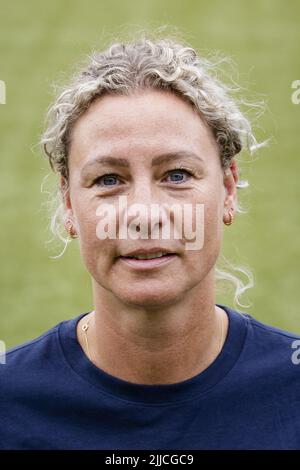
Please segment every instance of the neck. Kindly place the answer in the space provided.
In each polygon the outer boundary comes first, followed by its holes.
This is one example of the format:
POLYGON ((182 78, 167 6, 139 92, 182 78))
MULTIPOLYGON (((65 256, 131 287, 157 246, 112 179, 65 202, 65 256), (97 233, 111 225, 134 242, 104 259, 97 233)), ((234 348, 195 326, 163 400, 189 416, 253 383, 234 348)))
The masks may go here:
POLYGON ((95 310, 78 323, 78 338, 82 347, 94 364, 111 375, 133 383, 154 384, 162 384, 173 383, 187 380, 205 369, 213 362, 220 352, 226 336, 228 321, 226 313, 215 305, 214 292, 207 289, 201 292, 197 287, 190 290, 184 298, 171 305, 149 310, 145 307, 126 305, 118 299, 110 292, 94 284, 94 300, 95 310), (81 328, 88 319, 89 326, 86 336, 88 342, 89 352, 81 328))

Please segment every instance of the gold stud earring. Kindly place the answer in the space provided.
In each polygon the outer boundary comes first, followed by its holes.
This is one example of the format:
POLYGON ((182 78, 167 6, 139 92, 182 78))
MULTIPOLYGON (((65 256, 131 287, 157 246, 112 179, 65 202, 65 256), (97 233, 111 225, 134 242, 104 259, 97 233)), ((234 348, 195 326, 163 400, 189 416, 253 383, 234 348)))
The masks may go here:
POLYGON ((76 230, 74 228, 72 223, 70 222, 72 221, 68 221, 66 225, 66 229, 68 232, 70 238, 73 239, 77 238, 78 236, 76 230))
POLYGON ((230 209, 229 211, 228 209, 228 214, 230 218, 230 220, 228 221, 223 222, 226 224, 224 225, 228 225, 228 226, 232 224, 233 220, 234 216, 233 218, 233 214, 230 209))

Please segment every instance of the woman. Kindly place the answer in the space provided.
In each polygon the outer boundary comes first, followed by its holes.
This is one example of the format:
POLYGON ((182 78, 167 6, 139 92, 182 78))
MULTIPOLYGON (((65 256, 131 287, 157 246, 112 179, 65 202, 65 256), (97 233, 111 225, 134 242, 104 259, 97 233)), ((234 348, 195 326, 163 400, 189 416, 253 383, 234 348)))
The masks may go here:
MULTIPOLYGON (((238 209, 237 190, 239 186, 236 156, 243 148, 253 151, 257 145, 249 123, 224 85, 214 78, 214 65, 198 56, 194 49, 169 39, 153 40, 143 37, 131 43, 111 45, 106 51, 94 54, 60 94, 50 109, 48 126, 42 138, 42 144, 51 166, 59 175, 63 222, 70 239, 78 238, 83 261, 92 278, 94 310, 58 324, 35 340, 14 348, 7 353, 6 364, 1 366, 1 449, 291 449, 300 448, 300 370, 293 357, 298 336, 261 323, 250 315, 215 303, 215 266, 221 251, 223 224, 230 226, 238 209), (173 229, 168 236, 156 237, 168 225, 173 229), (129 209, 139 203, 139 215, 129 209), (189 235, 196 233, 196 238, 194 246, 189 235), (159 208, 155 219, 153 207, 159 208)), ((57 210, 52 227, 59 232, 57 210)))

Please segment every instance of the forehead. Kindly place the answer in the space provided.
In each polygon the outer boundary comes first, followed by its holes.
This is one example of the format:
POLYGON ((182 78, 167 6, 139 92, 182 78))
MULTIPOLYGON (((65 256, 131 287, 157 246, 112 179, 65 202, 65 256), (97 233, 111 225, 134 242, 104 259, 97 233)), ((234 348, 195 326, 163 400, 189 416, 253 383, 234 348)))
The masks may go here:
POLYGON ((78 120, 74 126, 71 136, 70 157, 70 163, 85 163, 97 153, 116 154, 116 156, 130 158, 130 156, 140 155, 149 156, 170 151, 183 150, 208 155, 218 149, 211 130, 207 124, 200 116, 191 104, 175 94, 168 91, 148 90, 127 96, 121 95, 106 95, 96 100, 85 113, 78 120))

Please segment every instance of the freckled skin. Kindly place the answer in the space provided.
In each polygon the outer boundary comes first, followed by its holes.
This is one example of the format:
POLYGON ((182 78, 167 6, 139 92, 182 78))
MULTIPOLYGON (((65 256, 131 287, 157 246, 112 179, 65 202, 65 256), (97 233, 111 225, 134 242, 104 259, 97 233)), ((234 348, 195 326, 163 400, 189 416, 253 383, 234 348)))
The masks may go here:
MULTIPOLYGON (((210 129, 188 102, 169 92, 152 90, 128 96, 105 96, 95 101, 84 115, 78 120, 73 129, 69 156, 70 188, 65 200, 67 212, 72 219, 79 235, 79 243, 83 260, 92 277, 94 299, 97 322, 115 347, 126 349, 129 358, 139 350, 141 360, 135 363, 137 372, 145 359, 149 366, 149 343, 145 346, 139 337, 152 336, 151 350, 157 350, 152 338, 157 338, 158 331, 167 333, 157 346, 159 351, 163 341, 168 341, 170 348, 164 357, 165 365, 164 371, 165 377, 173 345, 184 337, 188 348, 182 356, 190 354, 189 347, 193 348, 192 335, 187 342, 186 337, 191 330, 196 331, 194 340, 199 342, 200 330, 194 326, 199 324, 199 309, 203 311, 202 334, 209 314, 214 308, 214 266, 219 255, 222 243, 223 218, 227 209, 236 206, 236 190, 234 174, 224 177, 220 161, 219 150, 210 129), (96 235, 97 216, 96 210, 100 202, 116 204, 120 195, 128 196, 128 205, 135 203, 149 204, 156 203, 204 204, 204 246, 199 250, 185 250, 185 240, 99 240, 96 235), (147 246, 154 246, 158 244, 177 252, 179 256, 162 268, 144 272, 133 270, 116 258, 120 254, 137 248, 147 242, 147 246), (173 161, 151 168, 151 162, 154 157, 164 153, 179 151, 193 152, 203 158, 204 164, 184 158, 179 163, 194 170, 195 176, 182 175, 184 182, 176 183, 170 178, 170 171, 174 168, 173 161), (83 168, 100 154, 128 159, 131 168, 93 167, 82 176, 83 168), (120 181, 115 180, 115 186, 107 188, 91 182, 106 173, 119 175, 120 181), (150 312, 160 312, 154 325, 150 312)), ((121 374, 109 364, 107 353, 98 348, 98 354, 109 371, 121 374)), ((151 367, 147 367, 159 378, 159 372, 155 365, 156 356, 151 367)), ((91 339, 98 343, 97 330, 96 325, 91 339)), ((217 324, 207 320, 207 332, 217 324)), ((122 376, 131 377, 129 372, 122 376)))

